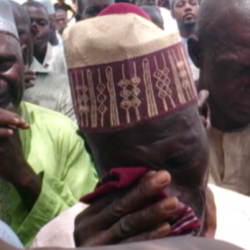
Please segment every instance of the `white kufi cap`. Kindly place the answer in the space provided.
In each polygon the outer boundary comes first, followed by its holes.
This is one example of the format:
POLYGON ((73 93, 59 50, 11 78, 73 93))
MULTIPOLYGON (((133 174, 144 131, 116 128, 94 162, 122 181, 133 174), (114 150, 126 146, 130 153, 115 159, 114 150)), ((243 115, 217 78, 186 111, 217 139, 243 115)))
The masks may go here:
POLYGON ((14 19, 11 5, 10 4, 7 0, 0 0, 0 32, 5 32, 9 33, 13 35, 17 38, 18 38, 18 35, 14 19))
POLYGON ((36 0, 36 2, 38 2, 42 4, 46 9, 49 15, 51 15, 55 14, 55 9, 51 1, 52 0, 36 0))

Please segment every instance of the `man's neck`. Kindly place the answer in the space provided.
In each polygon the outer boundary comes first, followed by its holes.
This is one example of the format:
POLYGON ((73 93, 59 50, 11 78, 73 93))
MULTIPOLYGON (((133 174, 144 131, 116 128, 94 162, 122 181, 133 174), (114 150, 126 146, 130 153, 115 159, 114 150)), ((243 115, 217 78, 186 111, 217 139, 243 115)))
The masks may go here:
POLYGON ((42 48, 38 51, 36 52, 38 53, 34 52, 34 54, 35 58, 37 59, 39 63, 43 65, 44 60, 47 52, 48 45, 47 45, 43 48, 42 48))
POLYGON ((191 26, 179 27, 179 30, 181 37, 185 38, 189 38, 191 35, 195 34, 195 25, 189 25, 191 26))

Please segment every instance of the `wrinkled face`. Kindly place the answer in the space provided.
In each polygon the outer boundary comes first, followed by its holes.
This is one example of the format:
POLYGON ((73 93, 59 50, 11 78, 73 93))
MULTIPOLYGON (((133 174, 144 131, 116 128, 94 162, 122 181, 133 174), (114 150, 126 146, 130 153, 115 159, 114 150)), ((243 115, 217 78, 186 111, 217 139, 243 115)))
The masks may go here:
POLYGON ((84 19, 85 19, 97 16, 101 11, 109 5, 114 3, 116 1, 112 0, 77 0, 77 17, 78 21, 84 19))
POLYGON ((50 26, 50 21, 49 16, 44 8, 40 7, 29 6, 28 8, 27 6, 27 11, 29 15, 31 22, 32 25, 37 31, 36 37, 35 35, 33 39, 34 47, 37 51, 38 50, 47 46, 48 43, 50 38, 50 31, 51 33, 50 26))
POLYGON ((194 25, 196 22, 197 16, 199 9, 199 5, 198 0, 175 0, 173 5, 172 12, 173 17, 175 18, 179 26, 181 27, 189 25, 194 25))
POLYGON ((23 73, 24 69, 21 49, 19 43, 15 38, 10 35, 6 34, 0 32, 0 108, 8 109, 9 110, 13 110, 19 105, 22 98, 23 92, 23 88, 24 78, 23 73))
POLYGON ((217 42, 207 39, 207 44, 205 46, 201 45, 202 49, 203 59, 201 66, 201 79, 203 86, 209 90, 210 94, 211 112, 215 111, 220 113, 229 123, 234 124, 234 129, 240 129, 250 124, 250 25, 250 20, 248 12, 244 14, 240 11, 237 12, 232 10, 228 16, 229 17, 222 17, 222 23, 216 23, 215 25, 218 29, 223 30, 223 34, 217 33, 217 42), (232 20, 238 20, 236 22, 232 20))
POLYGON ((101 176, 111 168, 122 166, 144 166, 155 169, 163 169, 169 171, 172 177, 172 182, 166 191, 169 195, 176 196, 184 203, 192 207, 201 221, 203 220, 205 204, 204 201, 204 193, 207 182, 208 158, 208 150, 205 130, 200 120, 197 108, 193 106, 180 112, 175 113, 162 119, 144 123, 145 124, 121 131, 111 133, 99 134, 85 134, 84 136, 90 150, 99 174, 101 176))
POLYGON ((61 11, 61 10, 57 12, 56 13, 56 21, 57 29, 61 34, 66 27, 67 25, 67 16, 65 11, 61 11))

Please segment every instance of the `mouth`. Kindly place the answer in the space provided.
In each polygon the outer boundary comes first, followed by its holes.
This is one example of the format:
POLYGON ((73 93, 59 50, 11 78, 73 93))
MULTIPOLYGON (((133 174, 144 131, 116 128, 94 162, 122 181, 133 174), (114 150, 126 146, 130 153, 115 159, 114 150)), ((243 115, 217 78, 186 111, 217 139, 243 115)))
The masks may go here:
POLYGON ((183 21, 187 21, 190 22, 195 20, 195 15, 191 13, 188 13, 183 16, 183 21))

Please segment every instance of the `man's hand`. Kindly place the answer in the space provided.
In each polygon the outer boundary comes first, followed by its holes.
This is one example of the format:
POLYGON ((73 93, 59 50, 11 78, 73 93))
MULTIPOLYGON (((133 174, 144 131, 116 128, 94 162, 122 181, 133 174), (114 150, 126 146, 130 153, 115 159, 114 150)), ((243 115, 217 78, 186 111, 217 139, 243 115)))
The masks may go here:
POLYGON ((17 114, 1 109, 0 110, 0 177, 4 180, 13 184, 16 189, 22 198, 24 203, 28 209, 32 208, 40 193, 41 188, 40 179, 33 171, 24 158, 18 136, 17 129, 27 129, 28 125, 23 121, 19 118, 17 114))
POLYGON ((177 198, 171 197, 166 198, 156 203, 151 205, 150 201, 169 185, 170 181, 170 175, 165 171, 158 171, 160 172, 151 171, 142 179, 138 185, 134 187, 121 198, 122 195, 114 197, 110 197, 97 202, 89 207, 76 218, 75 225, 75 230, 74 234, 76 246, 99 246, 119 243, 143 241, 166 237, 170 231, 170 226, 167 222, 167 219, 175 214, 180 209, 180 204, 177 198), (145 208, 141 210, 142 207, 146 207, 145 208))
POLYGON ((27 69, 24 71, 25 81, 25 89, 27 89, 34 86, 35 85, 31 82, 36 79, 36 75, 35 72, 29 69, 27 69))

